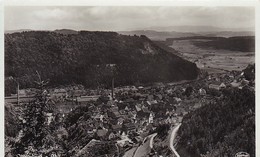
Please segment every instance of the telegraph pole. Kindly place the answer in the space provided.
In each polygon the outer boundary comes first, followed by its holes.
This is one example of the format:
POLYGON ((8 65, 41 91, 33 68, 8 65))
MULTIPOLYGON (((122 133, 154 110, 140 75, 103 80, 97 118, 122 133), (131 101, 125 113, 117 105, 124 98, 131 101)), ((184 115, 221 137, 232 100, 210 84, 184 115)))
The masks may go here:
POLYGON ((112 71, 112 91, 111 89, 112 93, 111 92, 112 96, 111 94, 112 97, 112 100, 114 100, 114 70, 115 64, 110 64, 110 67, 112 71))
POLYGON ((114 98, 114 76, 113 74, 112 81, 112 101, 114 98))
POLYGON ((19 106, 19 100, 20 102, 19 97, 19 83, 17 81, 17 103, 19 106))
POLYGON ((15 82, 17 85, 17 103, 19 106, 20 101, 19 96, 19 83, 17 77, 15 80, 11 75, 10 79, 15 81, 15 82))

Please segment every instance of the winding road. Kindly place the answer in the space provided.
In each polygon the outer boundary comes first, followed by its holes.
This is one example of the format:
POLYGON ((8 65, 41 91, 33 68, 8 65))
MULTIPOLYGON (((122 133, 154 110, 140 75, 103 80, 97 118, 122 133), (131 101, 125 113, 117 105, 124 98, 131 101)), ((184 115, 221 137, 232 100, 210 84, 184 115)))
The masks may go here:
POLYGON ((174 140, 176 137, 178 131, 181 125, 181 123, 179 123, 172 131, 170 139, 170 143, 169 144, 172 152, 174 153, 176 157, 180 157, 180 156, 176 150, 173 145, 174 140))
POLYGON ((155 133, 151 135, 150 143, 150 147, 152 150, 153 146, 153 141, 155 137, 156 135, 157 137, 157 133, 155 133))
MULTIPOLYGON (((146 137, 143 141, 141 145, 138 145, 140 146, 136 148, 136 147, 131 149, 125 153, 124 157, 143 157, 150 153, 150 152, 153 147, 154 139, 157 135, 157 132, 146 137)), ((176 150, 173 145, 173 143, 176 137, 178 131, 181 125, 181 123, 180 123, 174 127, 171 132, 169 142, 169 146, 171 150, 176 157, 180 157, 180 156, 176 150)))
POLYGON ((134 154, 134 157, 143 157, 150 153, 150 152, 153 147, 153 141, 154 137, 158 134, 157 133, 153 133, 155 134, 152 134, 146 137, 143 142, 137 149, 134 154))

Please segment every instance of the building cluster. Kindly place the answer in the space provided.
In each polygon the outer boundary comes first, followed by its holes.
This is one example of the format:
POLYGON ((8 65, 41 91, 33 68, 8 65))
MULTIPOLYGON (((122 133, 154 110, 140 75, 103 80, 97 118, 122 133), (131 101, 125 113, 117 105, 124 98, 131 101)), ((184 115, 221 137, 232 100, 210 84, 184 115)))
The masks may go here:
POLYGON ((199 84, 193 84, 185 85, 179 85, 157 84, 153 86, 145 87, 140 86, 138 87, 133 86, 129 87, 116 87, 113 99, 110 93, 100 95, 98 99, 94 101, 82 102, 77 105, 83 105, 88 106, 88 112, 84 114, 89 118, 85 121, 77 125, 82 125, 81 129, 87 133, 89 139, 97 139, 103 141, 109 141, 116 144, 119 148, 121 150, 125 151, 142 143, 145 138, 159 127, 166 124, 169 125, 174 125, 180 123, 184 115, 193 110, 202 106, 201 104, 206 96, 205 90, 199 84), (186 94, 187 90, 193 85, 194 87, 188 97, 186 94))
POLYGON ((234 71, 231 72, 222 74, 217 74, 219 73, 212 74, 207 77, 207 81, 209 85, 209 88, 212 89, 220 90, 222 89, 231 87, 232 88, 237 88, 241 89, 246 86, 251 86, 249 87, 254 88, 255 84, 255 82, 254 80, 250 80, 252 81, 246 79, 245 74, 244 72, 234 71))
MULTIPOLYGON (((152 133, 159 127, 166 124, 170 125, 174 125, 182 122, 183 116, 215 100, 208 92, 213 89, 218 91, 225 88, 232 87, 241 89, 245 86, 250 86, 254 89, 254 82, 246 80, 243 72, 229 72, 231 73, 219 74, 211 74, 203 78, 199 78, 195 81, 185 82, 179 84, 173 83, 156 83, 150 86, 132 86, 118 87, 114 88, 112 95, 111 90, 98 89, 92 90, 87 90, 82 87, 72 87, 49 89, 47 92, 50 99, 55 104, 58 109, 58 112, 64 117, 69 113, 73 113, 73 110, 79 106, 87 106, 88 110, 84 115, 88 117, 84 122, 77 124, 77 127, 86 132, 88 138, 91 142, 87 148, 87 146, 79 148, 80 152, 84 154, 84 150, 94 150, 92 144, 97 145, 103 142, 108 142, 114 150, 114 152, 125 151, 142 143, 145 138, 152 133), (93 141, 92 139, 98 139, 93 141)), ((26 94, 35 92, 30 89, 30 92, 26 91, 20 91, 26 98, 26 94)), ((51 123, 51 117, 55 114, 50 114, 49 123, 51 123)))

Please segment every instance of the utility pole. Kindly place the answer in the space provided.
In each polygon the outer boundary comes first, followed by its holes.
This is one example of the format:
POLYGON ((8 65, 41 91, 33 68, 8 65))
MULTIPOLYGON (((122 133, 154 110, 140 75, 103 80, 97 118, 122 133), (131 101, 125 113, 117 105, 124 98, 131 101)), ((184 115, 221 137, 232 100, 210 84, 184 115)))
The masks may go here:
POLYGON ((19 106, 19 100, 20 102, 19 97, 19 83, 17 81, 17 103, 19 106))
POLYGON ((114 100, 114 76, 113 74, 112 81, 112 100, 114 100))
POLYGON ((112 71, 112 91, 111 89, 112 93, 111 92, 112 96, 111 94, 112 97, 112 100, 114 100, 114 72, 115 64, 110 64, 110 67, 112 71))
POLYGON ((15 81, 15 82, 17 85, 17 103, 19 106, 20 101, 19 96, 19 83, 17 77, 15 80, 11 75, 10 79, 14 81, 15 81))

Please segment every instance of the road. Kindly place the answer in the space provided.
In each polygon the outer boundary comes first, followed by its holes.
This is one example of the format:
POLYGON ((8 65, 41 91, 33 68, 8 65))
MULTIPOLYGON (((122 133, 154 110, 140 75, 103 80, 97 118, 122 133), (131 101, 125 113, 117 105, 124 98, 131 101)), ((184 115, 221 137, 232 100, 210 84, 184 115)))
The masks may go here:
POLYGON ((153 133, 155 134, 152 134, 146 137, 143 142, 136 150, 133 156, 134 157, 143 157, 150 153, 152 148, 153 148, 153 141, 154 137, 158 134, 157 133, 153 133))
POLYGON ((180 157, 180 156, 176 150, 173 145, 174 140, 181 125, 181 123, 179 123, 172 131, 170 139, 170 143, 169 143, 171 150, 175 155, 176 157, 180 157))
POLYGON ((153 141, 155 137, 156 135, 157 137, 157 133, 155 133, 151 135, 150 143, 150 147, 152 150, 153 146, 153 141))
POLYGON ((134 147, 126 152, 125 153, 123 157, 133 157, 137 148, 138 147, 134 147))

